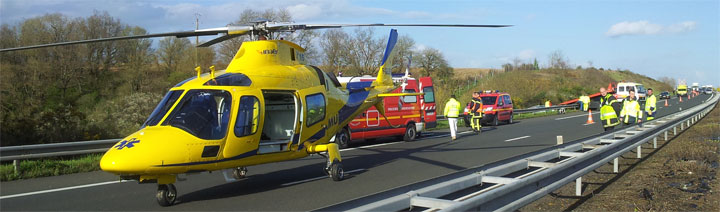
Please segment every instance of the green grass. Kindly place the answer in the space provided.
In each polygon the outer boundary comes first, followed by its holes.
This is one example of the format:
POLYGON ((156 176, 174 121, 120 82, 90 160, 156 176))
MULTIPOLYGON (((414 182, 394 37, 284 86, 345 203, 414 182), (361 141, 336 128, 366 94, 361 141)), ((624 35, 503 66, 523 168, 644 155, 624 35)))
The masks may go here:
POLYGON ((39 177, 52 176, 100 170, 99 164, 102 154, 92 154, 86 155, 72 157, 52 158, 33 160, 24 160, 20 161, 20 167, 19 174, 14 172, 14 167, 12 163, 0 165, 0 181, 9 181, 13 180, 34 178, 39 177))

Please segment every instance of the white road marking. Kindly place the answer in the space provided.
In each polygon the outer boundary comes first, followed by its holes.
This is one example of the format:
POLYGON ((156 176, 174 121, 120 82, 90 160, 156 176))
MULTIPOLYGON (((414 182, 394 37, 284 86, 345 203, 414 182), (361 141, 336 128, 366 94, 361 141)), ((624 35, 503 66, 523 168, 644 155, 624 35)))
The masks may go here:
POLYGON ((519 137, 505 140, 504 142, 515 141, 513 140, 518 140, 530 137, 532 136, 521 136, 523 137, 519 137))
POLYGON ((124 180, 120 180, 122 181, 112 181, 97 183, 84 185, 74 186, 62 188, 53 189, 40 191, 24 193, 11 195, 4 196, 0 196, 0 199, 6 199, 10 198, 26 196, 39 194, 55 192, 69 190, 82 188, 98 186, 103 185, 119 183, 124 182, 128 182, 124 180))
MULTIPOLYGON (((587 116, 587 114, 583 114, 581 115, 569 116, 567 117, 557 118, 554 120, 562 120, 572 118, 584 116, 587 116)), ((600 112, 594 112, 591 114, 597 114, 600 112)))
MULTIPOLYGON (((288 186, 303 183, 312 181, 322 179, 330 177, 328 176, 319 176, 321 177, 317 177, 304 180, 298 181, 282 184, 282 186, 288 186)), ((343 173, 351 173, 363 171, 367 170, 365 169, 355 169, 357 170, 346 171, 343 173)))

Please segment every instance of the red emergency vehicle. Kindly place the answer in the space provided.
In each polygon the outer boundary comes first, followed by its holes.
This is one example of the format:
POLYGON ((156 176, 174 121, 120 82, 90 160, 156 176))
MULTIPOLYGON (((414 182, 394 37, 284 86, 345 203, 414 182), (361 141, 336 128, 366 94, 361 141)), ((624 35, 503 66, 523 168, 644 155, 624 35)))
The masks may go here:
MULTIPOLYGON (((369 139, 394 136, 402 139, 406 141, 412 141, 422 133, 427 128, 433 128, 437 125, 436 118, 436 107, 432 79, 431 77, 422 77, 418 79, 410 77, 402 77, 405 75, 393 75, 393 80, 399 84, 406 80, 405 87, 400 86, 392 92, 397 93, 403 92, 408 93, 423 93, 423 95, 417 96, 389 97, 383 98, 385 113, 392 126, 387 123, 374 106, 365 111, 350 122, 348 126, 339 133, 336 137, 336 142, 342 148, 347 147, 349 143, 369 139), (394 126, 401 126, 396 128, 394 126)), ((352 82, 365 82, 375 80, 375 77, 367 76, 362 77, 337 77, 341 83, 352 82)))
POLYGON ((490 124, 496 126, 501 122, 512 123, 513 119, 513 106, 511 98, 509 94, 504 92, 497 92, 485 91, 480 96, 483 106, 483 115, 482 122, 485 124, 490 124))

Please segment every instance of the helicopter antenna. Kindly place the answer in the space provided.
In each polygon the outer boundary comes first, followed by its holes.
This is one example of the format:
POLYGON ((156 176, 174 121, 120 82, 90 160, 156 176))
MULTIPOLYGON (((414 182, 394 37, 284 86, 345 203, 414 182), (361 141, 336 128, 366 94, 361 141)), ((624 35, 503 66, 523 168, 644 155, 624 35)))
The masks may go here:
MULTIPOLYGON (((199 36, 195 36, 196 38, 196 42, 194 50, 195 50, 195 66, 197 67, 199 63, 198 54, 198 47, 197 47, 199 44, 199 36)), ((201 14, 196 12, 194 15, 195 15, 196 19, 195 21, 196 29, 195 28, 196 31, 199 30, 199 18, 201 15, 201 14)))

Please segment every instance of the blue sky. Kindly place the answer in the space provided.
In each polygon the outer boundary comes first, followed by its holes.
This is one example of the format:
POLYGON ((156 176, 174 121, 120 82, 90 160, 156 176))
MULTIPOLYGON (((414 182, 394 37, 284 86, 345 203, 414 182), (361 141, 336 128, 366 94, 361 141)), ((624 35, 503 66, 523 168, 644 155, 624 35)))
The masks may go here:
MULTIPOLYGON (((488 29, 411 28, 402 26, 398 31, 415 39, 418 48, 430 47, 442 50, 453 67, 497 68, 515 58, 528 61, 537 58, 541 65, 547 64, 548 54, 557 50, 561 50, 573 65, 588 66, 591 62, 595 67, 628 69, 655 78, 666 76, 690 82, 720 86, 720 0, 655 1, 480 1, 462 0, 440 1, 409 0, 391 1, 306 0, 186 1, 144 1, 134 0, 120 1, 98 0, 0 0, 0 23, 14 24, 24 19, 48 13, 59 12, 73 17, 86 16, 94 11, 106 11, 128 24, 144 27, 151 33, 194 29, 194 13, 201 13, 201 28, 221 27, 237 19, 240 11, 249 8, 261 10, 272 8, 287 8, 297 22, 322 23, 448 23, 471 24, 510 24, 515 26, 510 28, 488 29)), ((388 28, 379 28, 375 31, 381 34, 388 28)))

